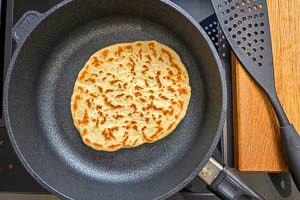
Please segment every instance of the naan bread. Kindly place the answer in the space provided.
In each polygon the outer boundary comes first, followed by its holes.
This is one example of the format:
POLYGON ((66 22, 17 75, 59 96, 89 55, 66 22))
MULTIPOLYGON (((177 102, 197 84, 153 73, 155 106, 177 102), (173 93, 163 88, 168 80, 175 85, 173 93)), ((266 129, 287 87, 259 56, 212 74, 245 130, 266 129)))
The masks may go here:
POLYGON ((74 123, 80 134, 84 143, 96 150, 113 151, 123 148, 135 147, 145 143, 152 143, 170 134, 176 127, 186 114, 191 94, 188 73, 180 58, 176 52, 164 45, 155 41, 139 41, 132 43, 122 43, 109 46, 98 51, 91 56, 80 72, 74 86, 73 94, 71 100, 71 110, 74 123))

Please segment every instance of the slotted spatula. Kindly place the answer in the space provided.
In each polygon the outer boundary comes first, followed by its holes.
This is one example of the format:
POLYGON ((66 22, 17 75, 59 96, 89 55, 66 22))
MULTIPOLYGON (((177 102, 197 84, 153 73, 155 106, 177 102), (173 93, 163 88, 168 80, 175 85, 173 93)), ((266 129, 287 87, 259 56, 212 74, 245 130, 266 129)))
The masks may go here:
POLYGON ((248 73, 256 82, 266 94, 272 104, 280 125, 281 140, 283 150, 290 172, 299 191, 300 191, 300 137, 294 127, 289 121, 279 101, 275 87, 274 77, 273 60, 271 40, 269 22, 267 8, 267 4, 265 0, 211 0, 219 22, 226 38, 232 49, 248 73))

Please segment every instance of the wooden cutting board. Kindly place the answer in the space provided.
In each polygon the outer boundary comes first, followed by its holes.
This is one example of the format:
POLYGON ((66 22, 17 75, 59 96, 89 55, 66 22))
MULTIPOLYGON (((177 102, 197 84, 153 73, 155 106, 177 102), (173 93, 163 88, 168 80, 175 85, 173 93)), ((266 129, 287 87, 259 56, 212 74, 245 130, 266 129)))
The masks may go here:
MULTIPOLYGON (((232 56, 233 80, 234 121, 235 167, 241 171, 260 171, 277 172, 286 171, 287 167, 283 159, 281 152, 279 135, 277 121, 269 102, 266 97, 248 75, 237 60, 235 56, 232 56)), ((299 132, 300 130, 300 16, 299 12, 300 4, 300 0, 267 0, 270 23, 273 48, 275 78, 278 95, 289 118, 299 132)))

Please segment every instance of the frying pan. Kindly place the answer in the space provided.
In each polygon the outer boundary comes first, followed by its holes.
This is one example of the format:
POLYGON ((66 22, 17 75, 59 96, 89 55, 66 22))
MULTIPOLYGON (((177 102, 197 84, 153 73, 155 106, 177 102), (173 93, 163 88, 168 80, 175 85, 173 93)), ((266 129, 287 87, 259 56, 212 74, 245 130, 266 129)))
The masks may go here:
POLYGON ((224 199, 249 198, 260 199, 260 197, 244 184, 226 168, 222 166, 211 157, 221 136, 224 123, 226 100, 226 86, 220 59, 209 38, 192 17, 170 1, 122 0, 66 0, 45 13, 27 12, 14 27, 13 34, 17 47, 8 70, 4 91, 4 107, 6 123, 11 141, 18 156, 31 175, 44 187, 61 198, 72 199, 165 199, 181 189, 199 174, 215 193, 224 199), (80 136, 73 125, 70 109, 70 99, 75 81, 78 73, 87 60, 95 51, 111 44, 137 40, 156 40, 171 47, 179 54, 188 70, 192 94, 188 110, 185 118, 171 135, 157 142, 130 149, 123 149, 112 153, 95 151, 82 143, 80 136))

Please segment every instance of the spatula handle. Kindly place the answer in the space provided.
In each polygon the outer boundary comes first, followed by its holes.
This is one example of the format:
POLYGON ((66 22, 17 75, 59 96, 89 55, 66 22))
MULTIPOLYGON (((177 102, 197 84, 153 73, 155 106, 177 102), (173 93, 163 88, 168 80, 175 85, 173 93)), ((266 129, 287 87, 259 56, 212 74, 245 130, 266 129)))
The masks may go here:
POLYGON ((294 182, 299 192, 300 190, 300 137, 292 124, 289 125, 280 127, 281 136, 283 152, 284 152, 284 156, 287 163, 294 182))

